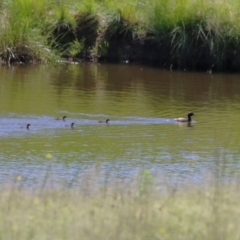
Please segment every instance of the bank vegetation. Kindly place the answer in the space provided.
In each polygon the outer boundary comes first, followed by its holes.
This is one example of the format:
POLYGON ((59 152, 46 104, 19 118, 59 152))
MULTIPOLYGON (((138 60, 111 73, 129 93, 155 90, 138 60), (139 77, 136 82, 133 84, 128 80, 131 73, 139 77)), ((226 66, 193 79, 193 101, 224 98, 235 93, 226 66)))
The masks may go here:
POLYGON ((0 195, 0 238, 6 240, 32 239, 39 240, 45 239, 72 240, 84 239, 125 240, 139 239, 190 240, 207 239, 212 240, 239 239, 240 234, 239 223, 240 225, 239 203, 240 193, 238 184, 215 179, 203 184, 189 184, 177 187, 170 183, 158 180, 162 177, 151 175, 148 170, 143 172, 129 183, 123 180, 118 180, 100 184, 95 178, 96 174, 90 175, 78 182, 75 186, 63 183, 56 187, 49 187, 45 178, 44 183, 37 187, 27 184, 21 176, 17 176, 13 184, 1 184, 0 195))
POLYGON ((174 69, 188 69, 227 71, 240 71, 240 2, 236 0, 225 1, 221 0, 125 0, 118 1, 114 0, 37 0, 0 0, 0 56, 3 62, 10 64, 12 62, 56 62, 61 60, 74 61, 88 60, 92 61, 139 62, 174 69))

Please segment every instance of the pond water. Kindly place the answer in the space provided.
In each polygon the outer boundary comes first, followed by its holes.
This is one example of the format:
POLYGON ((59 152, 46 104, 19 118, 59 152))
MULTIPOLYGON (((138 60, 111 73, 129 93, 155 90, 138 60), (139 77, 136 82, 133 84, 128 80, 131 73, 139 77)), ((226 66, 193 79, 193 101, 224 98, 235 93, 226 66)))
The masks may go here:
POLYGON ((60 183, 69 186, 76 186, 93 175, 96 182, 113 182, 119 179, 130 183, 140 173, 146 171, 152 173, 155 177, 174 184, 180 184, 184 182, 196 183, 203 182, 209 177, 217 173, 228 179, 235 179, 239 176, 240 110, 240 80, 239 75, 229 74, 216 74, 185 72, 174 72, 138 65, 91 64, 85 63, 76 65, 49 66, 43 65, 23 65, 8 67, 3 65, 0 69, 0 180, 1 184, 12 183, 16 177, 26 186, 32 187, 39 186, 47 179, 53 185, 60 183), (173 120, 177 117, 185 117, 190 110, 195 113, 191 127, 184 123, 179 124, 173 120), (98 123, 99 119, 104 121, 110 119, 109 123, 98 123), (26 127, 27 123, 31 124, 28 131, 26 127), (74 128, 69 127, 74 122, 74 128), (61 120, 65 114, 65 121, 61 120))

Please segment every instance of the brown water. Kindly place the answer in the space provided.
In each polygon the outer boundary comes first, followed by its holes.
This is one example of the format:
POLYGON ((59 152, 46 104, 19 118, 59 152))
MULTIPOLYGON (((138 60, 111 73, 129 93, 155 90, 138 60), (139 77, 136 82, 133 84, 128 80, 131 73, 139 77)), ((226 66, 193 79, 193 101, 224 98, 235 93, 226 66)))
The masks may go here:
POLYGON ((217 173, 228 179, 235 179, 239 174, 240 112, 240 75, 179 72, 173 72, 136 65, 79 64, 53 67, 44 65, 32 66, 0 67, 0 142, 1 146, 0 159, 0 183, 11 183, 18 175, 25 186, 40 186, 45 178, 53 184, 62 183, 73 186, 86 180, 86 175, 94 175, 96 182, 109 182, 119 179, 130 181, 138 174, 145 171, 152 173, 155 177, 176 184, 184 182, 204 182, 206 178, 217 173), (185 117, 190 110, 195 113, 194 120, 191 127, 174 122, 175 117, 185 117), (66 121, 54 119, 65 115, 67 116, 66 121), (97 122, 108 118, 110 119, 109 124, 97 122), (69 128, 72 122, 76 123, 74 129, 69 128), (28 123, 32 124, 29 130, 25 128, 28 123))

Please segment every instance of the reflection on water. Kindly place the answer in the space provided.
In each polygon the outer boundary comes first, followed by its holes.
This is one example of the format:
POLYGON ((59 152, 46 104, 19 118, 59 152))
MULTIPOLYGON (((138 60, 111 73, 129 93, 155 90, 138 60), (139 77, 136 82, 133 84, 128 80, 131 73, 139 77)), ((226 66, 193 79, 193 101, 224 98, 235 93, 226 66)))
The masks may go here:
POLYGON ((232 179, 238 175, 239 143, 239 101, 240 83, 237 75, 178 72, 172 72, 136 65, 116 65, 82 64, 51 67, 43 65, 39 66, 30 66, 2 67, 0 77, 0 142, 2 146, 0 156, 0 182, 8 182, 20 174, 25 180, 24 184, 31 186, 40 184, 50 169, 52 183, 64 182, 68 185, 78 185, 90 169, 97 167, 100 174, 96 181, 111 181, 115 179, 130 181, 140 172, 147 168, 158 178, 163 178, 175 184, 183 182, 202 182, 207 177, 213 175, 219 167, 224 176, 232 179), (174 122, 174 118, 186 117, 189 111, 194 111, 195 115, 191 124, 174 122), (52 155, 51 159, 45 158, 48 153, 52 155), (68 116, 65 121, 61 120, 64 115, 68 116), (27 124, 31 124, 29 130, 25 129, 27 124), (74 121, 74 129, 70 127, 74 121), (104 122, 109 118, 109 124, 104 122))

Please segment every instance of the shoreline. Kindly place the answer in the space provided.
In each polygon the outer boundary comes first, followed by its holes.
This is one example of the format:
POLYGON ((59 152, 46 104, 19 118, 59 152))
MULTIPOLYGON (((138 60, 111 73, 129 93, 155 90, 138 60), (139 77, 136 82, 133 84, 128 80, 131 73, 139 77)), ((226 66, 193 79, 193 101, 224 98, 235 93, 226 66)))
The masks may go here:
POLYGON ((54 62, 64 59, 71 62, 82 61, 91 61, 123 63, 134 62, 167 69, 225 72, 240 72, 240 32, 239 15, 236 9, 240 8, 240 4, 232 0, 226 4, 220 0, 214 1, 198 0, 194 2, 185 0, 179 4, 177 0, 160 2, 154 0, 140 1, 124 1, 117 3, 111 0, 105 0, 100 2, 96 0, 78 2, 76 0, 47 3, 43 0, 36 3, 31 0, 17 1, 11 2, 6 0, 7 4, 0 7, 2 15, 0 19, 3 24, 0 28, 1 33, 0 40, 0 57, 4 63, 10 64, 14 62, 28 63, 33 62, 54 62))

